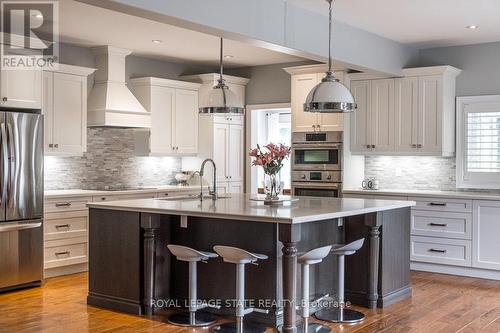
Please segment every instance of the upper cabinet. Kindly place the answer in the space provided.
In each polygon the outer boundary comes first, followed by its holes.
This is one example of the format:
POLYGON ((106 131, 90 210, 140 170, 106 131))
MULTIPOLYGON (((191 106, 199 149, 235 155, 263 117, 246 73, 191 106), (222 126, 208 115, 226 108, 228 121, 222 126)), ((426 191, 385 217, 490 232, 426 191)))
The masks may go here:
POLYGON ((454 141, 455 131, 455 80, 460 70, 450 66, 432 66, 434 67, 415 68, 403 70, 405 77, 397 78, 366 80, 352 80, 351 89, 358 104, 358 108, 351 119, 351 150, 353 154, 406 155, 453 156, 455 149, 454 141))
POLYGON ((42 105, 42 69, 32 69, 28 70, 0 70, 0 106, 3 107, 33 109, 41 109, 42 105))
POLYGON ((151 113, 151 129, 147 131, 136 131, 136 150, 141 155, 154 155, 158 156, 167 155, 195 155, 198 151, 198 91, 201 84, 150 77, 131 79, 134 93, 145 109, 151 113))
MULTIPOLYGON (((339 131, 343 130, 343 118, 342 114, 318 114, 303 111, 303 106, 310 91, 318 84, 319 84, 325 75, 325 69, 324 65, 313 65, 311 66, 302 66, 285 68, 284 70, 291 74, 291 97, 292 119, 292 132, 299 132, 324 131, 339 131)), ((346 84, 347 77, 343 71, 335 71, 335 75, 342 83, 346 84)))
POLYGON ((71 156, 80 156, 86 151, 87 141, 87 77, 96 69, 59 64, 57 69, 43 71, 43 104, 42 111, 44 115, 44 149, 46 155, 71 156))

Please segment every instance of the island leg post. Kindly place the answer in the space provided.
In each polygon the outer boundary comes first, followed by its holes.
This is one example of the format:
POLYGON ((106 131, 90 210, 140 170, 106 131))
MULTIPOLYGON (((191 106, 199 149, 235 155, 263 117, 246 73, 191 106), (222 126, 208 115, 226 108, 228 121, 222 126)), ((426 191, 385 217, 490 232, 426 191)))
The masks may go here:
POLYGON ((155 232, 159 225, 159 217, 151 214, 141 214, 141 226, 144 230, 144 271, 144 297, 143 301, 144 313, 149 316, 153 315, 154 308, 153 304, 154 296, 155 265, 155 232))
POLYGON ((283 301, 283 320, 282 333, 297 333, 296 320, 296 303, 297 296, 296 292, 297 288, 297 244, 300 239, 300 225, 279 225, 279 236, 280 240, 283 244, 282 251, 282 271, 283 301))
POLYGON ((374 213, 366 216, 366 224, 369 228, 369 272, 368 277, 369 281, 367 297, 368 304, 370 308, 374 309, 377 307, 378 297, 378 280, 379 266, 380 244, 380 229, 382 218, 382 213, 374 213))

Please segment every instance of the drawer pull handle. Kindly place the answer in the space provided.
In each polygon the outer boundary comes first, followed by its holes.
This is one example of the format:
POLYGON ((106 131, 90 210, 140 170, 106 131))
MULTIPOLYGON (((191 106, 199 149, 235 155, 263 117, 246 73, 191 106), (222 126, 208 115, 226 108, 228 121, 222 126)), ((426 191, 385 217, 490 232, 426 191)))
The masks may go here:
POLYGON ((428 224, 431 226, 442 227, 447 227, 447 224, 445 223, 436 223, 432 222, 428 224))
POLYGON ((430 202, 429 205, 432 206, 445 206, 448 204, 446 203, 442 203, 430 202))
POLYGON ((64 251, 62 252, 55 252, 55 255, 58 256, 66 255, 70 255, 70 251, 64 251))
POLYGON ((71 205, 71 203, 69 202, 63 202, 59 203, 56 203, 55 206, 58 207, 70 207, 71 205))
POLYGON ((69 224, 63 224, 61 225, 56 225, 55 228, 57 229, 64 228, 68 228, 69 230, 70 226, 69 224))
POLYGON ((107 199, 105 197, 101 197, 101 200, 104 201, 107 199))
POLYGON ((448 250, 440 249, 436 249, 432 248, 428 250, 431 252, 442 253, 446 253, 447 251, 448 250))

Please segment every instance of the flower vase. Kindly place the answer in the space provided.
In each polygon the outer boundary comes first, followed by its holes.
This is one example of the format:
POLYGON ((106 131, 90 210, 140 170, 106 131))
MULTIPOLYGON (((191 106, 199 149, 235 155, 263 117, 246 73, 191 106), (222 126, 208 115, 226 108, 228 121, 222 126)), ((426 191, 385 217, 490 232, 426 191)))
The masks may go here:
POLYGON ((281 181, 281 176, 280 172, 272 174, 264 173, 264 190, 266 195, 265 202, 267 203, 271 203, 279 201, 279 197, 282 193, 284 182, 281 181))

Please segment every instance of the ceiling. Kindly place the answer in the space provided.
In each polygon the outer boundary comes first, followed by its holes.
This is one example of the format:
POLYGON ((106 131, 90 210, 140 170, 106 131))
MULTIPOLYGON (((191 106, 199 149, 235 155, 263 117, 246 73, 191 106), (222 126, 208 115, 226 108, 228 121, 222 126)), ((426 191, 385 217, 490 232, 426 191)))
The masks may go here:
MULTIPOLYGON (((399 42, 422 48, 482 43, 500 41, 500 0, 336 0, 333 5, 334 18, 353 26, 357 27, 399 42), (464 28, 469 25, 478 25, 480 29, 472 30, 464 28)), ((290 2, 309 9, 323 13, 327 15, 329 6, 325 0, 287 0, 290 2)))
MULTIPOLYGON (((201 33, 109 10, 70 0, 59 0, 59 19, 60 41, 86 47, 102 45, 111 45, 132 50, 134 54, 168 61, 190 63, 202 65, 217 65, 219 56, 219 38, 215 36, 201 33), (153 43, 152 40, 161 40, 161 43, 153 43)), ((298 57, 231 40, 224 40, 224 54, 234 56, 224 60, 226 67, 240 67, 292 62, 305 60, 298 57)))

